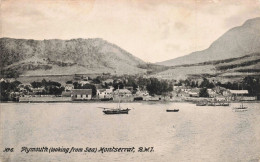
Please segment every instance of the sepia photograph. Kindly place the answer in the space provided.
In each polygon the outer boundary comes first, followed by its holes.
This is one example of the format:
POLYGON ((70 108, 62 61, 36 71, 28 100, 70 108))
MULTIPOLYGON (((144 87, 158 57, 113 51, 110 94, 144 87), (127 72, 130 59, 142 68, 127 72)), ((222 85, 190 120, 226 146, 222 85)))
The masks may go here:
POLYGON ((0 162, 149 162, 260 162, 260 0, 59 0, 0 0, 0 162))

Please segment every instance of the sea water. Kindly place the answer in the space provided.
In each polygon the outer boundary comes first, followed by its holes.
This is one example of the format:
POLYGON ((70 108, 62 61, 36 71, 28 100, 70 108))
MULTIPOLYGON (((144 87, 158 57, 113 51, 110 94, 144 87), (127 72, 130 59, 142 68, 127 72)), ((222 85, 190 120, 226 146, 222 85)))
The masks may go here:
POLYGON ((0 118, 1 130, 0 136, 1 142, 1 151, 0 155, 2 161, 35 161, 39 162, 56 161, 124 161, 217 161, 259 161, 260 157, 260 103, 246 103, 243 105, 248 107, 247 111, 236 112, 232 107, 239 107, 240 103, 233 103, 229 106, 221 107, 222 106, 215 107, 199 106, 189 103, 167 103, 145 102, 143 103, 121 103, 122 108, 130 108, 129 114, 111 115, 104 115, 102 107, 112 108, 118 106, 114 103, 1 103, 0 106, 1 120, 0 118), (166 109, 173 109, 178 108, 180 112, 166 112, 166 109), (2 152, 6 148, 14 148, 13 152, 2 152), (32 148, 36 148, 44 150, 48 149, 45 153, 32 148), (97 152, 102 148, 107 149, 107 152, 97 152), (23 147, 28 150, 31 148, 31 151, 22 151, 23 147), (125 148, 125 150, 115 151, 115 149, 125 148), (135 150, 127 152, 127 148, 135 150), (50 152, 51 148, 55 152, 50 152))

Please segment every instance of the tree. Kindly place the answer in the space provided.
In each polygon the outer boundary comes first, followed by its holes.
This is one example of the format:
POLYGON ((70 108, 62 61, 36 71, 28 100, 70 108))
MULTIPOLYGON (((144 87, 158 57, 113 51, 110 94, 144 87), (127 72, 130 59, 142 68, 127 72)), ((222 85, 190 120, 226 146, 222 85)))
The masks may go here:
POLYGON ((209 97, 209 95, 207 91, 207 88, 201 88, 199 93, 199 97, 209 97))
POLYGON ((32 82, 31 84, 33 88, 37 88, 42 87, 42 83, 40 82, 34 82, 36 81, 32 82))
POLYGON ((149 83, 150 83, 150 79, 142 78, 144 77, 139 77, 137 80, 137 84, 138 84, 140 89, 144 90, 149 83))
POLYGON ((50 87, 49 90, 48 94, 55 95, 61 95, 62 91, 64 91, 64 87, 58 88, 60 87, 50 87))
POLYGON ((66 84, 70 84, 74 83, 70 80, 71 81, 67 81, 66 84))
POLYGON ((92 96, 96 96, 96 91, 97 93, 96 86, 91 84, 90 84, 86 84, 82 86, 82 89, 92 89, 92 96))
POLYGON ((173 84, 171 82, 168 87, 168 90, 166 91, 170 92, 173 91, 173 84))
POLYGON ((15 81, 10 83, 8 82, 1 82, 0 85, 0 100, 3 101, 14 100, 15 96, 16 97, 15 95, 11 95, 13 91, 14 92, 17 92, 18 90, 17 86, 22 83, 18 81, 15 81))
POLYGON ((116 83, 118 82, 114 82, 113 85, 114 89, 123 89, 124 88, 124 84, 122 82, 116 83))
POLYGON ((161 86, 159 80, 156 78, 150 78, 150 82, 151 80, 150 84, 147 85, 147 89, 150 94, 152 95, 157 94, 157 95, 161 95, 162 91, 161 90, 161 86))
POLYGON ((195 81, 192 81, 191 83, 191 87, 194 88, 196 87, 196 85, 195 81))
POLYGON ((150 83, 148 83, 147 88, 148 92, 152 95, 157 94, 155 95, 160 95, 165 94, 170 91, 172 91, 173 87, 171 83, 170 85, 167 81, 160 81, 156 78, 150 78, 150 83))
POLYGON ((102 77, 98 76, 96 78, 91 81, 95 84, 100 84, 101 82, 101 78, 102 77))
POLYGON ((189 79, 188 79, 184 80, 185 87, 186 86, 190 86, 191 84, 189 79))
POLYGON ((259 95, 260 89, 260 85, 259 78, 256 79, 256 78, 249 76, 248 76, 244 78, 242 82, 242 85, 243 89, 247 89, 249 93, 249 95, 255 96, 259 95))
POLYGON ((201 88, 208 88, 210 84, 209 80, 205 78, 203 78, 203 80, 200 85, 201 88))

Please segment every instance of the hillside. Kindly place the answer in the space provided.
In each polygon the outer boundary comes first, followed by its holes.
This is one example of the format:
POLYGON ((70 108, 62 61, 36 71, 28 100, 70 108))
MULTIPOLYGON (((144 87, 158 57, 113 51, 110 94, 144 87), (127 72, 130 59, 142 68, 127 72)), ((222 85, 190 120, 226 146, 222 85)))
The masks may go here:
POLYGON ((114 74, 127 74, 146 73, 147 69, 141 67, 147 64, 146 63, 124 50, 117 46, 102 39, 97 38, 95 39, 82 39, 60 40, 56 39, 48 40, 29 40, 23 39, 1 38, 0 41, 0 58, 1 74, 10 77, 21 75, 49 75, 53 74, 58 75, 63 74, 70 75, 68 74, 83 73, 81 74, 90 73, 105 73, 103 72, 114 74))
POLYGON ((255 53, 236 58, 227 59, 216 61, 212 61, 194 64, 190 64, 184 65, 173 66, 167 70, 164 71, 150 76, 165 79, 177 79, 175 80, 190 78, 197 79, 201 79, 202 77, 213 78, 214 78, 221 81, 233 81, 238 80, 246 76, 252 76, 259 77, 260 75, 260 53, 255 53))
POLYGON ((193 53, 178 58, 157 63, 159 65, 174 66, 178 65, 191 64, 211 61, 227 59, 232 58, 240 57, 251 54, 260 52, 260 17, 248 20, 241 26, 233 28, 228 31, 218 39, 210 45, 210 47, 202 51, 193 52, 193 53))

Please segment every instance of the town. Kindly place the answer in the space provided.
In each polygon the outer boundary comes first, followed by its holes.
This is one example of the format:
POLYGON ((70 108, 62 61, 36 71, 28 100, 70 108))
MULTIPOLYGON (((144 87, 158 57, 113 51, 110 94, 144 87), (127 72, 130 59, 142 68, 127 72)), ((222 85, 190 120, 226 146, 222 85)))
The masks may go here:
POLYGON ((137 75, 132 75, 114 76, 107 74, 102 74, 94 76, 79 74, 74 74, 71 80, 68 80, 61 83, 60 82, 43 79, 40 81, 35 81, 28 83, 23 83, 13 78, 3 78, 0 80, 1 94, 1 101, 24 102, 71 102, 88 101, 86 102, 95 101, 121 102, 144 101, 175 101, 179 102, 184 101, 190 101, 211 100, 213 99, 219 101, 252 101, 259 100, 260 84, 259 78, 255 78, 250 76, 246 77, 239 82, 232 82, 222 83, 218 81, 205 78, 200 79, 172 80, 164 80, 156 78, 149 78, 145 76, 137 75))

